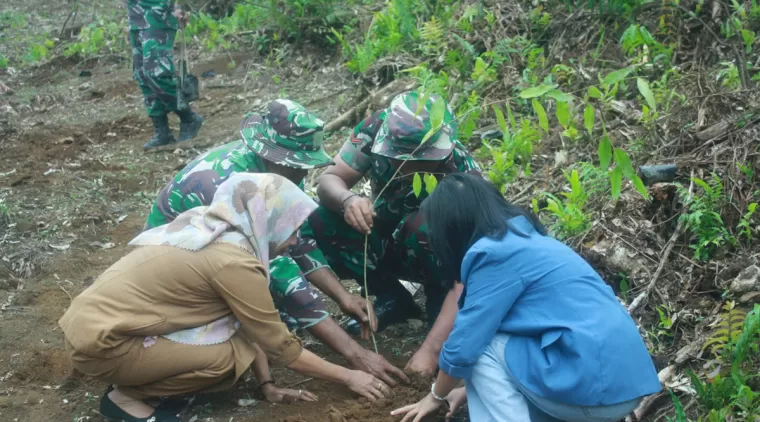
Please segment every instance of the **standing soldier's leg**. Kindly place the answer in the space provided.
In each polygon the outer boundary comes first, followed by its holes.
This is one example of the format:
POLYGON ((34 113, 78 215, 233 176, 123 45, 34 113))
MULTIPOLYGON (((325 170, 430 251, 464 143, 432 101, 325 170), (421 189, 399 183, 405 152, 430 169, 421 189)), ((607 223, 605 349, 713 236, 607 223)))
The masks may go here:
POLYGON ((426 310, 428 321, 431 326, 436 319, 441 309, 444 300, 448 292, 443 284, 445 279, 438 260, 435 256, 429 243, 425 222, 421 213, 417 212, 407 215, 393 234, 394 242, 393 255, 399 264, 401 278, 410 281, 420 283, 425 287, 426 303, 426 310))
POLYGON ((145 96, 145 104, 147 111, 153 122, 155 131, 152 139, 143 146, 147 149, 177 142, 168 125, 168 113, 176 110, 176 85, 172 52, 176 31, 172 29, 146 29, 139 31, 139 39, 142 51, 142 66, 136 70, 138 80, 145 96))

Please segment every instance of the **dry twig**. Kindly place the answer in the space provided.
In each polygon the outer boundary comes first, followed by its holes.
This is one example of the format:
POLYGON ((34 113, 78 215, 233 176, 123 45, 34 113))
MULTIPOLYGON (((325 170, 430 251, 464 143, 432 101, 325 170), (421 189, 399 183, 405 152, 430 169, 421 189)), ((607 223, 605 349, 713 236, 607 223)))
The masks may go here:
MULTIPOLYGON (((657 281, 663 270, 666 264, 674 246, 677 240, 680 236, 683 228, 683 220, 679 218, 677 226, 673 234, 667 244, 663 252, 660 262, 645 291, 639 294, 632 302, 628 309, 629 314, 633 314, 646 300, 654 289, 657 281)), ((694 175, 693 170, 691 176, 692 181, 689 188, 686 203, 681 211, 681 215, 688 209, 688 203, 691 198, 694 185, 693 181, 694 175)))

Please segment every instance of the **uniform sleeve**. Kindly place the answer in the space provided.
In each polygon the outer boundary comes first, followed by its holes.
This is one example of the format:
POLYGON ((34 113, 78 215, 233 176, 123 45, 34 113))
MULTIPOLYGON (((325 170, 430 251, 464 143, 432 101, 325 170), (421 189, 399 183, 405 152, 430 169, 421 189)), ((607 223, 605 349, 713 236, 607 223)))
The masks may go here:
POLYGON ((302 347, 300 340, 290 332, 280 318, 279 313, 275 308, 264 269, 255 259, 233 261, 220 270, 212 281, 212 286, 227 303, 236 317, 240 321, 244 332, 248 339, 258 344, 266 354, 272 364, 276 366, 286 366, 296 360, 301 355, 302 347))
POLYGON ((372 116, 365 119, 356 126, 346 142, 343 145, 339 153, 340 158, 345 162, 353 169, 363 174, 370 170, 372 165, 371 160, 371 149, 377 134, 385 118, 385 110, 375 112, 372 116))
POLYGON ((468 379, 472 373, 475 364, 497 332, 504 318, 525 288, 522 279, 513 275, 500 256, 486 248, 480 249, 474 248, 466 254, 462 264, 462 278, 466 280, 464 304, 457 314, 452 331, 443 345, 439 358, 439 366, 441 370, 452 377, 468 379))
POLYGON ((455 165, 458 172, 475 174, 481 176, 481 169, 480 167, 469 152, 464 145, 462 145, 459 141, 455 141, 455 147, 453 153, 455 165))

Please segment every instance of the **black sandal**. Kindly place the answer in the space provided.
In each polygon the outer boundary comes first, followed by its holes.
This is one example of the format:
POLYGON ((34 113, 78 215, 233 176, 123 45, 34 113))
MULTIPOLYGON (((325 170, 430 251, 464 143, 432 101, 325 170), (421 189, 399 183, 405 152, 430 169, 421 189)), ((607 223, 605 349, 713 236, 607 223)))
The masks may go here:
POLYGON ((108 397, 108 393, 114 389, 110 385, 107 390, 102 396, 100 406, 100 412, 102 416, 109 420, 119 422, 180 422, 180 419, 176 415, 157 409, 150 416, 143 418, 134 417, 126 412, 117 405, 108 397))

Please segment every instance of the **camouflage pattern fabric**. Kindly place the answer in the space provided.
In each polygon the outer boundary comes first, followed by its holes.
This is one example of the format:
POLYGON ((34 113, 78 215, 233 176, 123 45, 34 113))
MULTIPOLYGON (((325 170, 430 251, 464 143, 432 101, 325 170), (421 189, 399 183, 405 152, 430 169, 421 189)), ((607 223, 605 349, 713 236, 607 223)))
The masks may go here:
MULTIPOLYGON (((368 283, 372 294, 379 296, 388 291, 394 291, 399 279, 425 284, 429 315, 432 307, 436 315, 446 293, 439 290, 437 281, 443 279, 439 264, 429 245, 425 223, 418 210, 427 193, 423 191, 419 198, 413 194, 411 177, 395 179, 375 204, 376 217, 368 241, 368 283)), ((349 226, 342 215, 321 205, 310 217, 308 226, 301 230, 302 237, 316 240, 330 267, 342 278, 351 278, 359 281, 363 280, 364 250, 364 236, 349 226)), ((387 110, 380 110, 357 125, 349 139, 340 150, 340 156, 352 169, 369 176, 373 198, 377 198, 379 191, 389 182, 395 171, 390 158, 372 152, 379 131, 388 115, 387 110)), ((462 172, 480 174, 480 168, 460 142, 452 140, 453 148, 450 154, 442 159, 435 175, 439 180, 447 174, 462 172)))
POLYGON ((450 106, 444 101, 444 111, 442 127, 436 131, 424 145, 420 146, 425 136, 432 128, 430 114, 434 103, 440 98, 436 95, 431 95, 423 105, 417 91, 410 91, 396 96, 386 110, 385 117, 374 138, 372 153, 400 160, 431 161, 438 161, 446 158, 454 147, 454 141, 457 135, 457 124, 450 106))
MULTIPOLYGON (((346 164, 358 172, 369 176, 374 198, 391 179, 395 170, 392 164, 391 158, 372 152, 381 127, 383 127, 388 116, 387 109, 376 112, 371 116, 358 124, 349 138, 342 146, 339 155, 346 164)), ((428 196, 424 191, 418 199, 413 193, 411 178, 396 178, 384 192, 382 197, 377 200, 375 208, 378 219, 392 221, 398 224, 403 217, 414 211, 418 210, 422 200, 428 196)), ((463 145, 459 141, 453 140, 451 152, 442 159, 435 175, 439 180, 447 174, 458 172, 471 172, 480 174, 480 168, 463 145)))
POLYGON ((256 114, 249 114, 241 123, 240 132, 243 139, 252 151, 264 158, 275 163, 293 168, 310 169, 322 167, 333 164, 331 158, 323 148, 323 134, 324 122, 301 105, 290 100, 278 99, 268 104, 267 113, 263 116, 256 114))
POLYGON ((133 59, 133 77, 138 82, 144 97, 145 106, 149 117, 161 116, 173 111, 177 112, 177 87, 173 56, 173 52, 175 37, 178 26, 178 21, 172 14, 174 7, 171 0, 127 0, 127 5, 130 29, 129 36, 133 59))
POLYGON ((178 29, 179 25, 178 20, 173 16, 174 6, 173 0, 126 0, 130 30, 163 29, 178 29))
MULTIPOLYGON (((161 190, 147 219, 144 230, 164 225, 174 220, 181 213, 195 207, 210 204, 218 187, 232 176, 239 173, 267 173, 266 162, 249 150, 243 141, 235 141, 210 150, 191 162, 168 184, 161 190)), ((314 240, 301 238, 287 255, 280 256, 270 261, 270 289, 278 309, 283 310, 289 317, 282 315, 285 322, 292 328, 294 323, 303 328, 307 328, 320 322, 329 316, 323 302, 311 288, 304 276, 326 265, 326 261, 314 240)), ((303 189, 302 180, 298 188, 303 189)), ((302 229, 308 225, 308 221, 302 229)))

